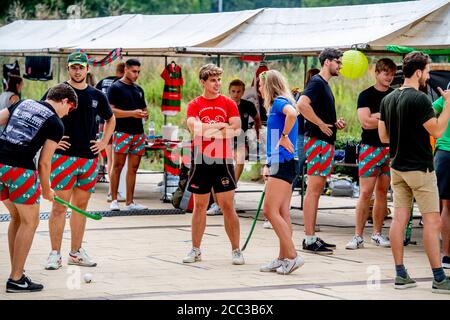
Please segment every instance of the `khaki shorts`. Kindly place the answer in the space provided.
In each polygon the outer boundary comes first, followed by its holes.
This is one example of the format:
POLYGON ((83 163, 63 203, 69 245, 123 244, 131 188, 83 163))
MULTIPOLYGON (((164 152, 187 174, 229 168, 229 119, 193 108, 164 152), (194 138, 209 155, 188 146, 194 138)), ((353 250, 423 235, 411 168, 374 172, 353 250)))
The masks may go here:
POLYGON ((419 209, 422 214, 439 212, 439 200, 436 175, 435 172, 412 171, 402 172, 391 168, 391 185, 393 190, 394 204, 394 208, 407 208, 411 207, 414 197, 419 209))

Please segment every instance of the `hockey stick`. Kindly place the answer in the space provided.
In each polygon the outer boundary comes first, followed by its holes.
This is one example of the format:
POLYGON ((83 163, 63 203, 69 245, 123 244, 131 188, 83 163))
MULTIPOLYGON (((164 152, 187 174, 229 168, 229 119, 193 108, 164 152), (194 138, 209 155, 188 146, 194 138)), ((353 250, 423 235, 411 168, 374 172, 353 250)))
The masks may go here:
POLYGON ((76 212, 87 217, 95 220, 99 220, 102 219, 102 216, 98 214, 92 214, 82 210, 65 201, 60 198, 56 196, 55 195, 54 200, 57 202, 66 206, 76 212))
POLYGON ((242 251, 244 251, 246 248, 247 244, 248 244, 254 229, 257 219, 259 215, 264 198, 265 194, 265 189, 264 189, 261 195, 256 214, 254 218, 253 223, 246 241, 244 245, 241 250, 242 251))

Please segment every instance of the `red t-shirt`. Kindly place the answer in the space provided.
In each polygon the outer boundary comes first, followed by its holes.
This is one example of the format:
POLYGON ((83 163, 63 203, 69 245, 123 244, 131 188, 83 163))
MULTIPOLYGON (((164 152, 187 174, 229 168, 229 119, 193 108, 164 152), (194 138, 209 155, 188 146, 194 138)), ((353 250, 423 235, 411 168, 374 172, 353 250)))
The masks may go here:
MULTIPOLYGON (((214 99, 207 99, 202 96, 196 98, 189 103, 187 107, 187 118, 194 117, 200 119, 202 123, 210 124, 222 122, 229 123, 229 119, 232 117, 240 117, 237 105, 233 100, 222 95, 214 99)), ((233 139, 219 139, 200 137, 194 137, 194 147, 199 147, 200 152, 206 157, 218 159, 233 159, 233 139)))

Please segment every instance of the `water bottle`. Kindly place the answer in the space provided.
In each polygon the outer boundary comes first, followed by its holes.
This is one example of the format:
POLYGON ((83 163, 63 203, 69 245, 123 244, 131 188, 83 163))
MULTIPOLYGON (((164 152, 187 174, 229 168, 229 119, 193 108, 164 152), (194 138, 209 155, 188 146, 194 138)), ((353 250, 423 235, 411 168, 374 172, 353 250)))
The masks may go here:
POLYGON ((151 147, 155 142, 155 125, 153 121, 150 121, 148 125, 148 142, 151 147))

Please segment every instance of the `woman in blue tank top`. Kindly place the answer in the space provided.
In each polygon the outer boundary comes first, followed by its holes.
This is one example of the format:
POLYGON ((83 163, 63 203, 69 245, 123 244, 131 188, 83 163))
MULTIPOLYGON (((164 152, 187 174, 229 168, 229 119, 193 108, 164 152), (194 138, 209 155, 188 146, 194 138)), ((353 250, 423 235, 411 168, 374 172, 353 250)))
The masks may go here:
POLYGON ((290 215, 290 204, 293 181, 298 174, 297 144, 298 124, 297 117, 298 113, 294 107, 294 100, 284 77, 277 70, 270 70, 260 74, 260 90, 264 98, 264 106, 268 113, 267 130, 267 162, 263 174, 266 181, 266 194, 264 204, 264 213, 272 225, 279 239, 280 247, 278 257, 266 265, 261 266, 260 271, 265 272, 276 272, 283 275, 289 274, 304 264, 304 259, 297 254, 292 238, 292 231, 290 215))

